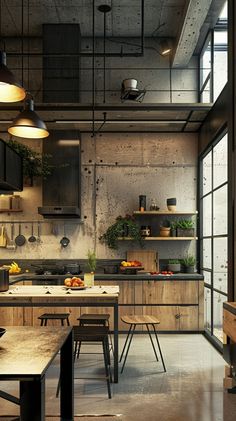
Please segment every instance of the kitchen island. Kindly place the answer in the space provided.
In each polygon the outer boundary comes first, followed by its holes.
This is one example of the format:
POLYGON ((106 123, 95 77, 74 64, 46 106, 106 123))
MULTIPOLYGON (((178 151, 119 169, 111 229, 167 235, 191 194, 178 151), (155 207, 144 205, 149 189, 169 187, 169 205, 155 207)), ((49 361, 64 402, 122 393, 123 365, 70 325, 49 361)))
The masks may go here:
MULTIPOLYGON (((116 274, 112 275, 98 274, 95 275, 95 285, 118 285, 120 290, 119 301, 119 312, 120 316, 127 314, 134 314, 138 315, 147 314, 154 315, 159 318, 160 322, 159 330, 170 332, 202 332, 204 329, 204 283, 202 275, 196 273, 192 274, 178 274, 169 276, 144 274, 134 275, 128 275, 116 274)), ((10 309, 10 314, 7 315, 6 310, 0 309, 0 313, 3 319, 11 320, 12 324, 35 325, 39 324, 37 317, 44 312, 45 308, 24 309, 10 309)), ((28 273, 11 277, 11 283, 30 285, 44 284, 45 285, 62 284, 64 280, 69 275, 36 275, 32 273, 28 273)), ((77 318, 81 315, 81 309, 68 306, 62 310, 71 313, 70 320, 72 324, 77 324, 77 318)), ((119 331, 126 331, 127 327, 119 318, 119 331)), ((109 309, 104 307, 98 311, 109 312, 109 309)), ((82 311, 94 311, 94 309, 87 308, 82 311)), ((111 328, 113 328, 113 317, 111 314, 111 328)))

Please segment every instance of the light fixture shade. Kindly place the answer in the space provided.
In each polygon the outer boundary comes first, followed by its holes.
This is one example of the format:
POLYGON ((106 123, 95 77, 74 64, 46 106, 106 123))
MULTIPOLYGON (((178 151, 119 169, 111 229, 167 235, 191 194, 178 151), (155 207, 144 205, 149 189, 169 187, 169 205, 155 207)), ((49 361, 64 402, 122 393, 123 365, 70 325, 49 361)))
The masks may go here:
POLYGON ((4 52, 0 52, 0 102, 6 102, 8 103, 22 101, 26 96, 26 92, 22 86, 18 83, 13 74, 7 67, 6 64, 6 53, 4 52))
POLYGON ((11 135, 24 138, 44 138, 50 135, 45 124, 36 113, 34 110, 34 104, 32 99, 26 101, 25 109, 13 120, 12 125, 8 129, 8 131, 11 135))

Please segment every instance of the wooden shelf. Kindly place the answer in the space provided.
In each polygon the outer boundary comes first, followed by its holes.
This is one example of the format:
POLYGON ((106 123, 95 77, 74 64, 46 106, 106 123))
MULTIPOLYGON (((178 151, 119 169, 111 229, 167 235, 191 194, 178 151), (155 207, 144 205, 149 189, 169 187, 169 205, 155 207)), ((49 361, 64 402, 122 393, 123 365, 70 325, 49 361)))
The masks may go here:
POLYGON ((161 210, 157 211, 133 211, 133 215, 194 215, 198 214, 198 211, 188 211, 190 212, 184 211, 170 211, 161 210))
POLYGON ((21 212, 24 210, 20 209, 0 209, 0 213, 10 213, 21 212))
MULTIPOLYGON (((146 241, 164 241, 185 241, 198 240, 198 237, 144 237, 143 240, 146 241)), ((121 241, 130 241, 134 240, 133 238, 129 237, 119 237, 118 240, 121 241)))

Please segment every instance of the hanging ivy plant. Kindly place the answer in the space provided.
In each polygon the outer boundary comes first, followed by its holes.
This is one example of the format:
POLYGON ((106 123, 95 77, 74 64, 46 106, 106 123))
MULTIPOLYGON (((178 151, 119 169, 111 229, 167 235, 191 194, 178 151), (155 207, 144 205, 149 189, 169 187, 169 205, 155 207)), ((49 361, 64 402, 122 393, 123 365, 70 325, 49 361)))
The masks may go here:
POLYGON ((29 147, 21 143, 14 140, 10 139, 7 143, 10 147, 18 153, 23 159, 23 174, 25 177, 29 177, 33 186, 33 177, 37 177, 41 176, 46 179, 52 172, 54 166, 49 164, 49 161, 52 155, 45 154, 41 154, 33 150, 29 147))
POLYGON ((106 232, 99 239, 107 244, 109 248, 114 249, 118 249, 118 239, 124 237, 128 237, 134 240, 139 242, 140 246, 143 246, 143 241, 142 237, 140 233, 140 229, 139 225, 135 222, 134 217, 131 215, 126 214, 125 217, 119 216, 116 218, 116 222, 107 228, 106 232))

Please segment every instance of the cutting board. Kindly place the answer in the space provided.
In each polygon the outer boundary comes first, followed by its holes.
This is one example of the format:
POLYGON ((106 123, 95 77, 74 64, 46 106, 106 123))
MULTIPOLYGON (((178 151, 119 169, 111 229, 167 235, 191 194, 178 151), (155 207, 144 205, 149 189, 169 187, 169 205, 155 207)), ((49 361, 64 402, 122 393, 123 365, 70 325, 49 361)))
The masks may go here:
POLYGON ((127 261, 137 260, 141 262, 143 267, 144 267, 144 271, 159 271, 159 265, 158 254, 156 251, 152 250, 129 250, 131 251, 127 251, 127 261))

